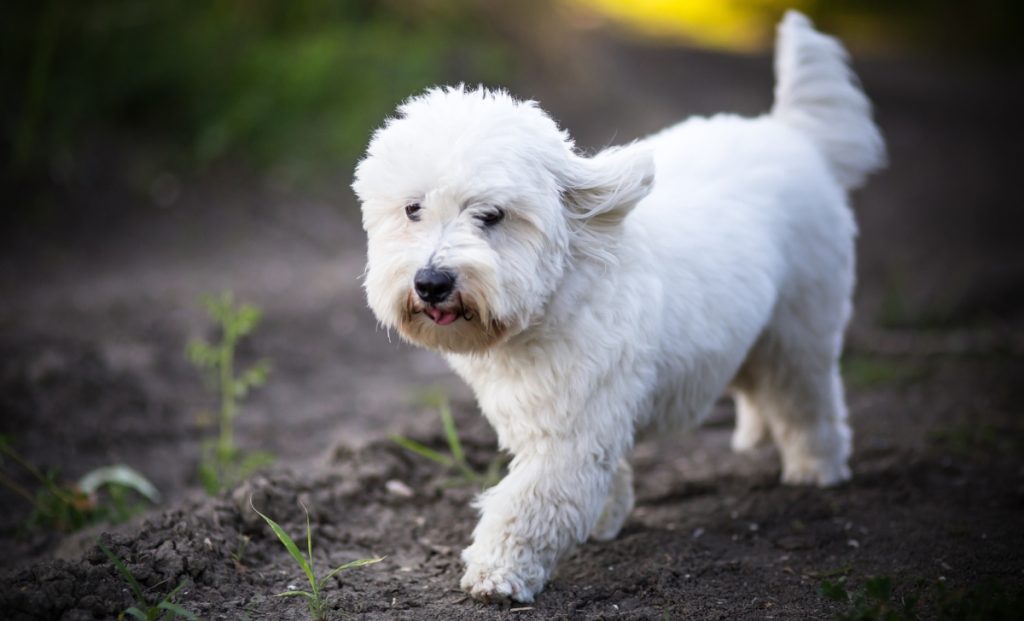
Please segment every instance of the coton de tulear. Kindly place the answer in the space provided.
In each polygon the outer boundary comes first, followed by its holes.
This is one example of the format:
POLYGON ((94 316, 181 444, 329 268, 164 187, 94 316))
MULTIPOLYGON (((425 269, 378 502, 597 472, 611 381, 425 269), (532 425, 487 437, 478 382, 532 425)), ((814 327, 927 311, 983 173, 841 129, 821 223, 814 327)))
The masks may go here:
POLYGON ((845 195, 885 162, 884 144, 839 41, 815 31, 805 16, 790 11, 778 27, 775 102, 770 113, 753 119, 727 115, 690 119, 643 140, 588 157, 576 151, 572 140, 535 103, 486 89, 436 88, 406 101, 373 138, 354 178, 368 237, 366 296, 379 321, 411 342, 441 352, 473 390, 502 447, 514 455, 507 477, 479 497, 480 520, 463 555, 467 568, 461 586, 476 598, 532 601, 549 578, 560 556, 588 538, 615 538, 633 506, 632 475, 627 459, 637 432, 656 423, 697 424, 724 391, 736 397, 737 421, 732 447, 743 451, 770 437, 781 454, 783 483, 829 485, 848 479, 851 442, 838 363, 854 282, 854 221, 845 195))

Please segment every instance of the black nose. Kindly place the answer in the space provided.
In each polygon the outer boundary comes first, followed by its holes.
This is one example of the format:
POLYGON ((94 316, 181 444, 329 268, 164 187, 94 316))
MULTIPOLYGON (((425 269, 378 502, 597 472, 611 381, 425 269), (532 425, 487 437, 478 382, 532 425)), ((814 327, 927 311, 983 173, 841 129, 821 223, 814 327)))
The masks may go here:
POLYGON ((428 303, 435 304, 442 302, 449 297, 454 288, 455 276, 450 272, 433 268, 423 268, 416 273, 414 280, 415 291, 421 300, 428 303))

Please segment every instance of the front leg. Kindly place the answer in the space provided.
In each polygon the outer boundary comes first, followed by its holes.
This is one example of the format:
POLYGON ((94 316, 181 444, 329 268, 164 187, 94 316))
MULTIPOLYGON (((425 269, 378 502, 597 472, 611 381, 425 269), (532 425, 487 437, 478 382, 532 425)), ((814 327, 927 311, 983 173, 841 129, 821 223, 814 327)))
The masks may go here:
POLYGON ((521 451, 512 462, 509 473, 498 485, 483 493, 477 503, 482 516, 473 534, 473 544, 462 553, 467 568, 460 585, 475 598, 487 600, 510 598, 520 602, 531 602, 549 578, 558 559, 575 545, 584 541, 593 529, 600 515, 619 456, 609 454, 598 444, 578 437, 571 440, 538 442, 521 451))

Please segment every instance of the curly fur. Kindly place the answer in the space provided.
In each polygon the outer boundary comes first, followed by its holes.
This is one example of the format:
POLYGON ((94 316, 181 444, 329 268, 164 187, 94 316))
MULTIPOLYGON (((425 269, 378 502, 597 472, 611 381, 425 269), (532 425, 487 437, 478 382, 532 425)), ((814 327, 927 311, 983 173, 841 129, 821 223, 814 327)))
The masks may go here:
POLYGON ((576 152, 570 138, 532 101, 518 101, 503 91, 440 87, 408 100, 374 136, 354 180, 368 237, 367 298, 379 321, 412 342, 440 351, 474 390, 483 412, 514 459, 505 480, 479 497, 480 520, 463 555, 467 567, 461 586, 477 598, 531 601, 548 580, 560 556, 585 539, 615 537, 633 506, 632 477, 627 460, 636 432, 656 423, 697 424, 723 391, 736 394, 739 418, 732 445, 742 451, 770 437, 780 450, 783 482, 830 485, 847 479, 851 442, 838 363, 854 280, 854 221, 845 194, 884 162, 884 145, 838 41, 814 31, 806 17, 790 12, 779 27, 777 102, 771 114, 751 119, 727 115, 691 119, 638 142, 587 157, 576 152), (413 291, 414 274, 429 265, 455 274, 455 294, 432 310, 458 317, 451 324, 437 323, 413 291), (480 215, 499 207, 505 214, 501 221, 487 226, 480 215), (406 205, 419 205, 416 219, 407 218, 406 205))

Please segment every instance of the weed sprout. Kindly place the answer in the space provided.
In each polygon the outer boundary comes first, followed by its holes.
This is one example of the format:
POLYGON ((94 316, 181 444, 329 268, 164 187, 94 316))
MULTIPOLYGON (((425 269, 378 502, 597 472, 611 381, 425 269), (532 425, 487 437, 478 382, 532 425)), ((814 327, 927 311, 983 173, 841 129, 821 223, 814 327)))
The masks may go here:
POLYGON ((449 452, 446 454, 430 448, 421 443, 399 435, 390 436, 393 442, 414 453, 441 465, 448 470, 457 472, 457 476, 450 480, 450 484, 457 486, 464 485, 476 485, 482 488, 488 488, 498 483, 501 479, 501 471, 507 461, 500 455, 490 462, 483 472, 477 470, 467 461, 447 397, 439 391, 431 391, 424 397, 424 401, 438 408, 449 452))
POLYGON ((323 596, 323 590, 328 581, 341 572, 350 569, 380 562, 383 558, 362 559, 351 561, 334 568, 322 578, 317 577, 315 570, 309 512, 303 504, 306 521, 306 536, 307 552, 305 556, 301 552, 293 539, 287 534, 279 524, 255 508, 250 497, 249 505, 269 526, 305 574, 310 585, 310 590, 290 590, 277 594, 281 597, 302 597, 306 599, 312 619, 316 621, 326 620, 326 601, 323 596))
POLYGON ((6 436, 0 436, 0 465, 5 465, 5 460, 11 461, 38 483, 39 487, 35 492, 26 488, 5 470, 0 467, 0 483, 28 502, 34 508, 26 523, 31 527, 37 526, 66 531, 73 531, 98 522, 123 522, 144 509, 137 501, 140 497, 152 503, 160 502, 160 494, 153 484, 137 471, 125 465, 106 466, 90 471, 75 483, 61 483, 55 470, 44 472, 15 450, 6 436))
POLYGON ((193 365, 208 374, 209 382, 219 399, 219 410, 217 416, 219 427, 218 437, 204 442, 199 468, 201 482, 208 493, 215 494, 225 487, 239 482, 249 475, 273 461, 273 455, 266 451, 243 452, 236 446, 234 438, 234 422, 240 411, 240 403, 251 390, 264 384, 270 371, 270 363, 263 359, 240 373, 235 372, 235 355, 238 342, 253 332, 261 320, 262 312, 253 305, 236 303, 231 292, 225 292, 218 296, 207 296, 203 301, 205 308, 220 330, 220 340, 214 343, 199 339, 191 341, 187 348, 187 356, 193 365))
POLYGON ((156 603, 151 602, 146 596, 140 584, 121 559, 102 543, 96 544, 110 561, 128 585, 137 603, 123 611, 118 617, 122 619, 129 616, 142 621, 172 621, 180 617, 193 621, 198 621, 198 617, 174 602, 174 598, 186 585, 185 580, 156 603))

